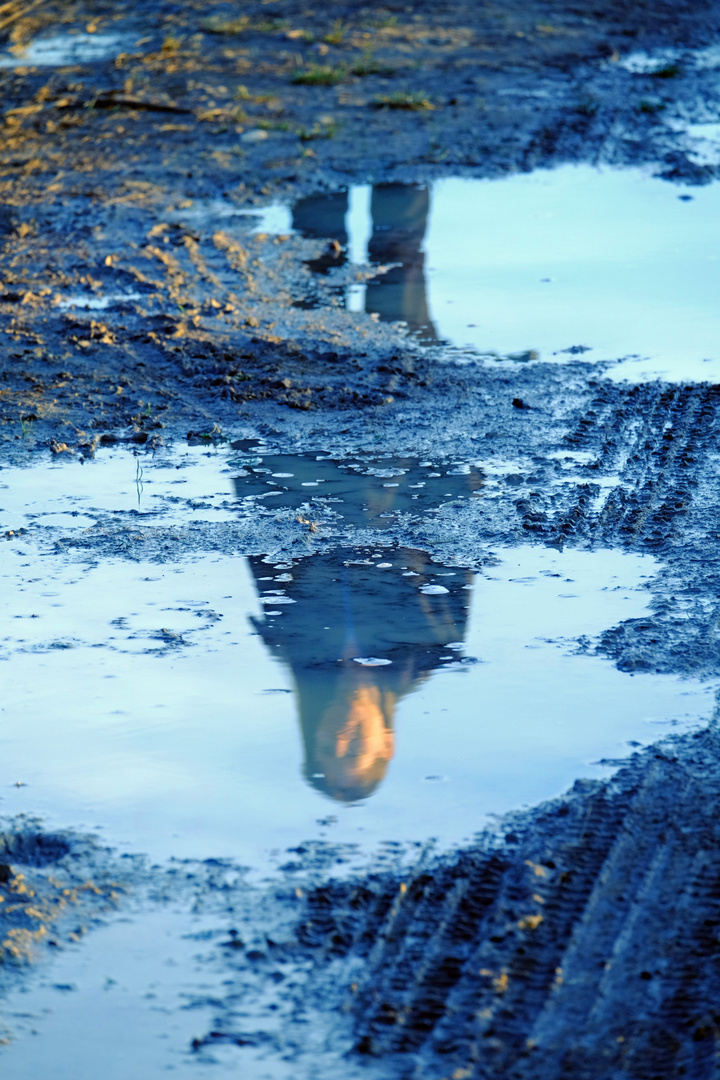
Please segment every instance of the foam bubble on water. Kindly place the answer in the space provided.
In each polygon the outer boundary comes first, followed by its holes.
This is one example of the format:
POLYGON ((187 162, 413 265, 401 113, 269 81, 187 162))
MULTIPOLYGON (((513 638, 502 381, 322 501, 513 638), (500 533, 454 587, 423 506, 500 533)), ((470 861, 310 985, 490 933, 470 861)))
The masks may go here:
POLYGON ((447 594, 449 591, 445 586, 428 584, 420 587, 420 592, 426 595, 434 595, 447 594))
POLYGON ((377 667, 390 665, 393 662, 384 658, 369 657, 365 658, 353 658, 353 661, 364 667, 377 667))

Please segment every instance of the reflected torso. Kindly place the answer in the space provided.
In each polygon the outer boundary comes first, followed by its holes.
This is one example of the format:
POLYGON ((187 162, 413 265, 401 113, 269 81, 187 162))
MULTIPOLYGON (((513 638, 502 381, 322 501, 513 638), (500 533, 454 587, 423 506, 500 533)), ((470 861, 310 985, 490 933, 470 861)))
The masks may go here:
POLYGON ((288 665, 292 672, 305 751, 304 773, 309 782, 335 799, 348 802, 369 796, 382 780, 394 750, 393 721, 396 702, 416 688, 440 664, 449 644, 464 639, 470 593, 462 588, 472 575, 464 571, 447 571, 433 563, 425 553, 401 547, 388 556, 389 566, 379 567, 385 558, 373 559, 354 550, 304 558, 291 569, 292 581, 276 579, 289 576, 276 572, 274 578, 267 563, 258 557, 249 560, 259 592, 263 595, 267 614, 254 624, 273 655, 288 665), (432 583, 444 590, 428 594, 420 590, 432 583), (282 591, 283 601, 276 606, 272 598, 282 591))

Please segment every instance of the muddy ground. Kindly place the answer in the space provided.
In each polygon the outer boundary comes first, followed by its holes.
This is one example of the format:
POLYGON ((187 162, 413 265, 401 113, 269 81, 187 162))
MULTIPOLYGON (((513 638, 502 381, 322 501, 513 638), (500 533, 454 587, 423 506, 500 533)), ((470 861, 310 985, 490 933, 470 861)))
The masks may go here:
POLYGON ((325 282, 317 282, 306 262, 323 254, 324 241, 255 236, 240 245, 224 228, 227 211, 361 182, 422 181, 445 175, 493 176, 571 161, 631 164, 652 162, 660 174, 700 183, 713 179, 715 167, 697 164, 670 120, 704 120, 716 99, 714 70, 695 65, 686 50, 713 44, 720 15, 713 4, 609 4, 587 10, 559 4, 362 6, 334 4, 311 12, 299 4, 159 5, 138 13, 136 5, 45 4, 18 18, 22 4, 2 8, 0 27, 15 55, 42 30, 117 35, 111 59, 61 68, 0 68, 3 121, 0 161, 3 245, 0 319, 6 343, 0 411, 2 437, 42 451, 53 438, 74 448, 121 435, 154 441, 208 426, 287 425, 287 409, 364 411, 384 425, 388 406, 444 395, 472 397, 475 379, 448 371, 401 337, 337 309, 325 282), (67 295, 136 292, 141 299, 95 315, 58 307, 67 295), (622 66, 626 54, 673 46, 682 58, 641 77, 622 66), (326 303, 309 311, 305 302, 320 291, 326 303))
MULTIPOLYGON (((363 271, 331 264, 338 253, 323 240, 247 233, 241 244, 224 226, 230 213, 358 183, 422 183, 445 175, 494 176, 572 161, 650 165, 670 183, 711 183, 718 167, 699 163, 677 123, 701 122, 718 111, 715 71, 695 58, 720 39, 720 7, 711 3, 443 3, 305 5, 278 1, 235 4, 12 3, 0 6, 0 31, 20 66, 0 69, 0 243, 0 442, 3 461, 39 464, 57 454, 93 455, 122 440, 146 454, 189 437, 208 441, 262 438, 276 450, 423 455, 524 457, 529 468, 493 505, 447 508, 429 522, 397 521, 384 538, 476 567, 502 542, 621 547, 659 557, 652 618, 624 622, 583 647, 602 650, 624 670, 718 676, 720 667, 718 443, 720 388, 701 384, 616 384, 589 363, 474 365, 444 346, 421 344, 402 327, 343 309, 336 286, 363 271), (39 33, 118 35, 109 59, 52 68, 22 65, 22 50, 39 33), (140 294, 97 313, 63 309, 63 297, 140 294), (587 451, 589 464, 573 464, 573 482, 552 489, 561 451, 587 451), (673 53, 644 76, 623 63, 629 52, 673 53), (329 275, 316 275, 307 263, 325 257, 329 275)), ((579 784, 565 799, 516 818, 504 835, 405 875, 388 871, 303 893, 284 947, 320 1012, 337 1017, 337 1048, 383 1075, 428 1077, 653 1078, 716 1076, 720 1046, 716 962, 720 921, 717 738, 714 729, 635 756, 609 784, 579 784)), ((234 549, 252 553, 329 549, 350 539, 340 524, 269 513, 220 528, 137 528, 122 520, 63 542, 68 551, 169 559, 188 550, 234 549)), ((1 919, 20 906, 27 876, 71 855, 70 846, 41 857, 24 824, 9 830, 0 858, 1 919)), ((60 911, 54 890, 86 888, 76 873, 57 886, 42 877, 43 915, 5 924, 4 959, 60 911)), ((234 1030, 230 1004, 196 1052, 217 1042, 258 1043, 234 1030)), ((115 903, 108 872, 71 903, 115 903)), ((238 980, 252 988, 247 971, 266 970, 238 947, 238 980)), ((292 1043, 293 1012, 288 1005, 286 1041, 292 1043)))

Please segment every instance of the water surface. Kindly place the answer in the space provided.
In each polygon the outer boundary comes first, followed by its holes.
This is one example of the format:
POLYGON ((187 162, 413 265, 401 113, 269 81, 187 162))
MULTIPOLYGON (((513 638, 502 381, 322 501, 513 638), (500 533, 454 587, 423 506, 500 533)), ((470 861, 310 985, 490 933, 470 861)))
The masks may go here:
POLYGON ((613 378, 718 379, 720 312, 716 299, 720 286, 720 184, 689 188, 656 179, 647 170, 599 168, 579 164, 492 180, 450 178, 427 185, 379 184, 300 200, 292 210, 292 226, 306 236, 338 241, 343 251, 325 257, 313 268, 324 273, 347 262, 376 265, 384 271, 367 283, 347 287, 347 306, 375 314, 383 321, 402 321, 425 342, 442 341, 483 354, 554 360, 585 354, 589 360, 621 361, 609 371, 613 378))
POLYGON ((215 454, 191 452, 180 470, 167 459, 155 468, 118 452, 102 462, 68 463, 45 470, 5 470, 3 525, 24 518, 33 532, 4 546, 0 659, 4 688, 0 712, 0 787, 3 811, 39 811, 56 824, 102 828, 108 841, 157 856, 229 856, 262 870, 298 841, 325 834, 371 849, 384 839, 457 843, 483 827, 492 815, 561 793, 578 775, 602 775, 596 762, 708 718, 713 707, 713 687, 668 676, 624 674, 577 644, 649 609, 648 581, 659 565, 652 558, 611 551, 560 551, 531 545, 495 550, 497 564, 477 572, 435 562, 422 549, 384 543, 386 514, 435 512, 438 504, 476 498, 491 476, 472 463, 269 454, 256 445, 215 454), (363 526, 363 540, 288 559, 230 551, 158 562, 149 559, 68 555, 47 541, 112 524, 113 509, 140 534, 157 524, 230 520, 270 497, 302 517, 306 491, 350 527, 363 526))
POLYGON ((117 34, 61 33, 38 37, 27 45, 15 47, 11 52, 0 54, 0 68, 30 67, 41 66, 53 67, 104 60, 119 53, 124 43, 126 47, 130 43, 117 34))

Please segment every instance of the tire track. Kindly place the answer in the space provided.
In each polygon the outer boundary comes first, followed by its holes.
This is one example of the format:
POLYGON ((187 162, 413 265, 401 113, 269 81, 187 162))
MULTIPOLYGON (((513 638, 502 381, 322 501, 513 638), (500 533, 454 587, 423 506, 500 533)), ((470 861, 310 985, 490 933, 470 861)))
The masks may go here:
POLYGON ((343 1008, 354 1015, 354 1051, 378 1076, 498 1080, 659 1080, 716 1078, 720 1051, 720 968, 717 963, 720 921, 720 824, 715 809, 720 792, 720 735, 713 728, 638 754, 609 782, 579 781, 564 799, 511 819, 504 845, 478 845, 401 877, 377 875, 364 883, 328 885, 310 894, 298 937, 319 972, 332 960, 344 970, 355 973, 343 1004, 325 999, 325 1008, 343 1008), (357 960, 364 958, 362 982, 357 981, 357 960), (303 927, 314 926, 312 939, 303 927))

